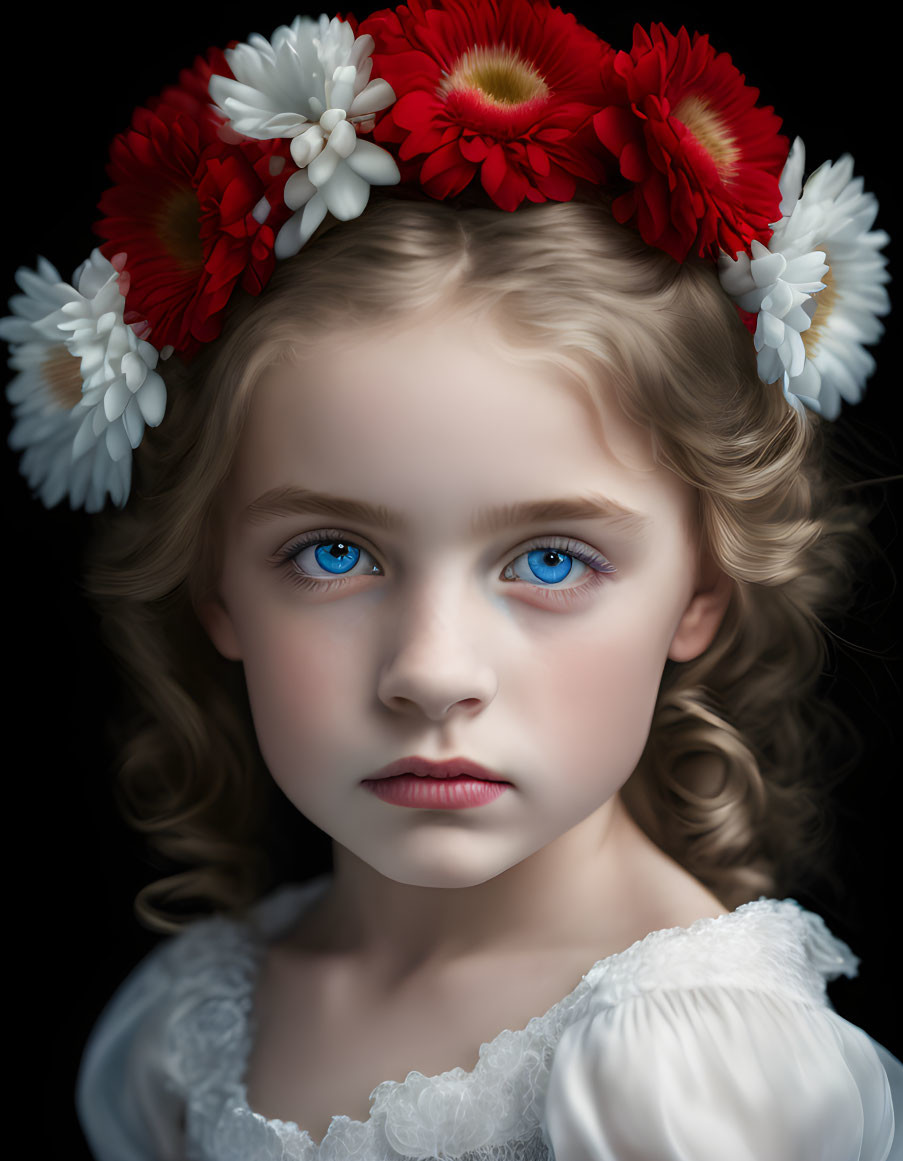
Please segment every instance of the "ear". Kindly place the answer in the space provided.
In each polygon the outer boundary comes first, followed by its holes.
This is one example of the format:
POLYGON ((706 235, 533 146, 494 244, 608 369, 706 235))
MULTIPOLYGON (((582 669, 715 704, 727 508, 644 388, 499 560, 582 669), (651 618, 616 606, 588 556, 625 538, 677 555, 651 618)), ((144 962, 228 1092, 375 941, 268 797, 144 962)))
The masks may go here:
POLYGON ((698 587, 687 607, 675 631, 668 654, 671 660, 680 662, 692 660, 701 655, 709 646, 717 633, 731 598, 734 586, 730 578, 709 558, 702 569, 698 587))
POLYGON ((230 660, 241 660, 241 650, 231 617, 222 601, 218 597, 208 599, 195 605, 195 612, 201 624, 215 647, 222 656, 230 660))

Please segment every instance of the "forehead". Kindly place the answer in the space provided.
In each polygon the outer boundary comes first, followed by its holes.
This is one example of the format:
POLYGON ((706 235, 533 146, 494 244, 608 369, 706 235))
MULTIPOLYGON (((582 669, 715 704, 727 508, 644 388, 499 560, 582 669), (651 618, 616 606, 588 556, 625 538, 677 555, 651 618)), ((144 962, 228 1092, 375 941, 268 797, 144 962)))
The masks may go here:
POLYGON ((601 383, 597 405, 551 360, 513 356, 503 348, 491 323, 448 317, 389 333, 341 334, 297 351, 295 359, 270 366, 254 389, 231 480, 232 509, 244 507, 269 490, 287 485, 375 500, 389 507, 436 516, 436 512, 593 490, 624 490, 623 502, 632 507, 681 483, 654 462, 649 434, 626 419, 606 385, 601 383))

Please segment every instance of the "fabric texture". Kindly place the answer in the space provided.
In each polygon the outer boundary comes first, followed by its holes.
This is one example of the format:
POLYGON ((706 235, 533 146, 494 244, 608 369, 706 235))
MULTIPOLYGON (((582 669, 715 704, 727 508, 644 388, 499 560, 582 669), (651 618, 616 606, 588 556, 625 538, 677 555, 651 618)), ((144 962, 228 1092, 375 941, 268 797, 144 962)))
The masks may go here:
POLYGON ((247 921, 207 919, 157 947, 120 987, 91 1033, 76 1085, 79 1120, 98 1161, 594 1161, 903 1161, 903 1127, 894 1142, 894 1118, 903 1126, 903 1065, 870 1036, 835 1013, 826 994, 826 980, 857 973, 858 960, 818 917, 792 900, 758 899, 724 916, 656 932, 592 966, 572 992, 520 1030, 506 1030, 481 1047, 477 1066, 428 1077, 412 1070, 403 1081, 386 1081, 374 1088, 367 1122, 335 1115, 321 1143, 296 1124, 266 1118, 249 1109, 244 1077, 253 1038, 253 991, 266 944, 291 925, 328 885, 329 876, 281 889, 258 904, 247 921))

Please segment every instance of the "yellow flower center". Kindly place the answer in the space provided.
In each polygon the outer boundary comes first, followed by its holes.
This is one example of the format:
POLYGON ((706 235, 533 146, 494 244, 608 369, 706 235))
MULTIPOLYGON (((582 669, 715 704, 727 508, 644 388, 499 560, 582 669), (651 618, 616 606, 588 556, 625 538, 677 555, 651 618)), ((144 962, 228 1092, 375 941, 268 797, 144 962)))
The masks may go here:
POLYGON ((71 354, 64 346, 56 346, 49 351, 42 364, 42 375, 51 393, 60 406, 66 410, 71 410, 80 401, 82 394, 82 379, 80 371, 80 358, 71 354))
POLYGON ((195 192, 190 189, 176 189, 158 212, 154 224, 156 234, 170 255, 176 259, 186 270, 197 270, 203 265, 203 252, 200 235, 200 207, 195 192))
POLYGON ((729 177, 733 171, 740 154, 739 150, 734 139, 728 130, 721 116, 702 98, 697 95, 687 95, 674 109, 672 115, 685 126, 696 139, 711 158, 720 176, 729 177))
POLYGON ((515 51, 503 46, 476 47, 460 57, 451 73, 443 78, 440 89, 444 96, 455 91, 476 93, 489 103, 504 107, 516 106, 547 95, 549 90, 539 72, 515 51))
MULTIPOLYGON (((813 357, 817 352, 820 338, 837 303, 839 296, 836 284, 830 268, 821 278, 825 288, 815 294, 816 310, 811 326, 801 334, 807 358, 813 357)), ((830 257, 824 244, 813 246, 813 250, 819 250, 825 252, 825 263, 830 266, 830 257)))

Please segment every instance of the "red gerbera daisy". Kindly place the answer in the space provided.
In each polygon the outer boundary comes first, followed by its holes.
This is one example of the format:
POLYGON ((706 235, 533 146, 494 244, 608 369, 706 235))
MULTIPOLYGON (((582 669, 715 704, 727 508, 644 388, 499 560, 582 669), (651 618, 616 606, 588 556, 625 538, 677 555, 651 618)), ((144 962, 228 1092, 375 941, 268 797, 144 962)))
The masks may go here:
POLYGON ((273 271, 275 234, 291 212, 284 206, 283 186, 294 167, 286 164, 286 143, 238 139, 226 129, 205 98, 211 66, 199 58, 194 72, 183 73, 182 82, 135 112, 130 128, 114 140, 107 173, 115 184, 103 194, 99 207, 105 216, 94 228, 107 241, 100 249, 108 259, 123 252, 127 255, 126 270, 130 283, 126 299, 127 318, 146 322, 144 336, 159 350, 170 346, 187 358, 220 333, 221 315, 237 282, 255 295, 265 286, 273 271))
POLYGON ((771 223, 780 218, 779 178, 788 153, 788 140, 779 134, 781 122, 770 107, 756 107, 759 90, 749 87, 726 53, 716 53, 705 36, 694 34, 692 41, 684 27, 675 37, 660 24, 653 24, 648 34, 637 25, 631 52, 612 54, 601 63, 606 107, 593 118, 600 141, 618 160, 621 174, 633 187, 615 200, 612 209, 618 220, 636 225, 644 239, 682 261, 691 252, 715 259, 722 250, 734 257, 737 251, 748 251, 753 240, 768 241, 771 223))
POLYGON ((572 17, 540 0, 411 0, 393 10, 382 10, 361 22, 359 34, 374 37, 374 73, 392 85, 398 100, 376 119, 375 141, 396 145, 403 181, 419 183, 428 194, 441 199, 460 193, 478 173, 484 189, 499 207, 512 212, 525 198, 533 202, 569 200, 574 195, 577 177, 597 182, 604 176, 599 146, 591 130, 591 116, 602 104, 598 61, 612 49, 572 17))

